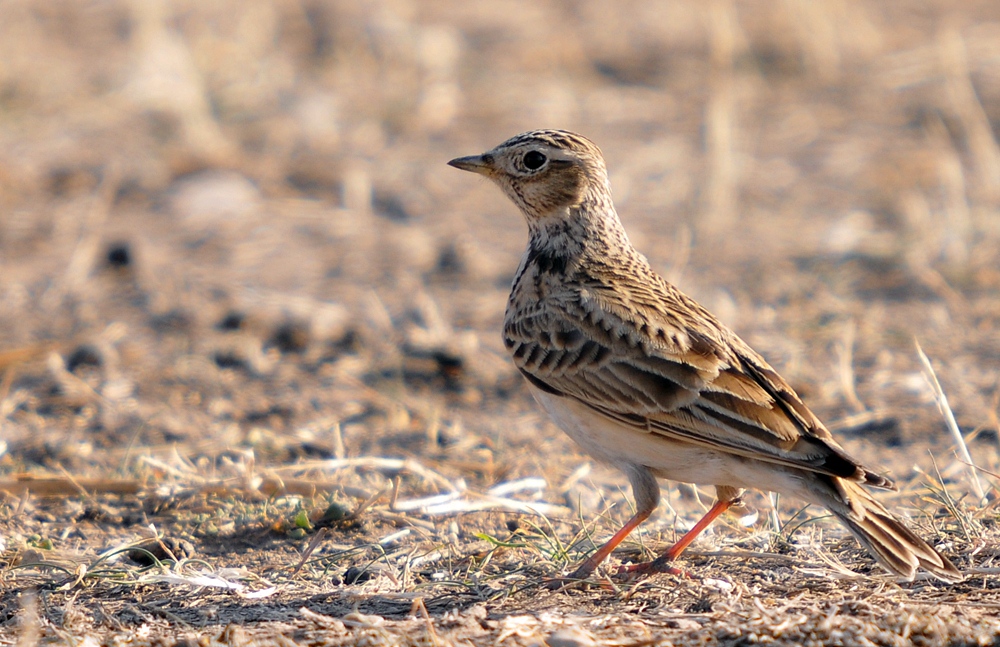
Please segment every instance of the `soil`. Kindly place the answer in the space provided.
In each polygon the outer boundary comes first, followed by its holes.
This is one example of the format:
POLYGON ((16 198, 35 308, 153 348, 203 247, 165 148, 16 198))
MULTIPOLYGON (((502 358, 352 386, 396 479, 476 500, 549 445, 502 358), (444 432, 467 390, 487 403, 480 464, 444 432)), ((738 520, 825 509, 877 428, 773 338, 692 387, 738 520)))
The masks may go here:
POLYGON ((307 644, 312 645, 988 645, 1000 638, 997 493, 1000 385, 1000 4, 993 2, 597 2, 234 1, 7 2, 0 32, 0 644, 173 645, 307 644), (898 582, 883 572, 842 528, 800 502, 751 493, 747 514, 721 518, 677 563, 687 574, 625 579, 613 571, 666 548, 710 506, 713 492, 664 482, 664 502, 586 587, 551 592, 542 585, 577 563, 631 515, 627 481, 580 452, 537 408, 499 339, 508 288, 527 238, 522 218, 494 186, 444 164, 539 126, 580 131, 603 147, 621 220, 654 267, 729 324, 779 370, 853 455, 893 476, 900 488, 879 497, 969 575, 963 583, 898 582), (976 468, 960 451, 949 416, 976 468))

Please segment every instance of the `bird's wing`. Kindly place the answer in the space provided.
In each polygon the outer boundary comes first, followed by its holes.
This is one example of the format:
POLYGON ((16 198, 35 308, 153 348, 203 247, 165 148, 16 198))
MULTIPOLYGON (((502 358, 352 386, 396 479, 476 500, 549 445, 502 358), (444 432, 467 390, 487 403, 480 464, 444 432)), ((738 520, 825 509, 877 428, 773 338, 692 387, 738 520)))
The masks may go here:
POLYGON ((505 326, 505 342, 518 368, 535 387, 553 394, 578 400, 606 418, 643 431, 729 453, 782 464, 889 488, 892 482, 860 466, 832 438, 827 430, 782 378, 759 355, 694 302, 675 290, 666 295, 679 307, 651 308, 638 303, 623 304, 602 297, 599 292, 583 290, 571 299, 552 300, 531 309, 509 312, 505 326))

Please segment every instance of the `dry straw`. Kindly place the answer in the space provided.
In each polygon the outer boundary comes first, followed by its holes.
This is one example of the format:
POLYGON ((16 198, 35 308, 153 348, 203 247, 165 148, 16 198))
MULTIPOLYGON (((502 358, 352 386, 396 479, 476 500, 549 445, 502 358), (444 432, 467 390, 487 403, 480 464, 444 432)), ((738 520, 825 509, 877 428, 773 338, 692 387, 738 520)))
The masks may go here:
POLYGON ((917 340, 915 340, 916 349, 924 370, 925 376, 934 393, 935 399, 948 427, 952 434, 961 457, 967 468, 971 486, 981 505, 985 505, 987 501, 982 485, 978 477, 977 469, 970 454, 966 443, 951 408, 930 361, 917 340))

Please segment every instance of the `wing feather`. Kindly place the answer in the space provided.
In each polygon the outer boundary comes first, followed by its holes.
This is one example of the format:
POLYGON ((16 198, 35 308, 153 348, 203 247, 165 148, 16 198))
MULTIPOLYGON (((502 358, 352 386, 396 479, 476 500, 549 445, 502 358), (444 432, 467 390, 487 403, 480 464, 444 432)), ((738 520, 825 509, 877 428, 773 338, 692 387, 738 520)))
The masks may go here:
POLYGON ((664 316, 658 319, 647 308, 641 321, 623 319, 621 307, 612 312, 595 306, 596 300, 581 298, 557 308, 551 303, 520 316, 509 311, 505 327, 505 341, 517 366, 539 389, 577 399, 602 416, 636 429, 730 453, 884 486, 892 483, 860 467, 832 439, 827 430, 772 368, 743 342, 705 313, 698 325, 686 327, 664 316))

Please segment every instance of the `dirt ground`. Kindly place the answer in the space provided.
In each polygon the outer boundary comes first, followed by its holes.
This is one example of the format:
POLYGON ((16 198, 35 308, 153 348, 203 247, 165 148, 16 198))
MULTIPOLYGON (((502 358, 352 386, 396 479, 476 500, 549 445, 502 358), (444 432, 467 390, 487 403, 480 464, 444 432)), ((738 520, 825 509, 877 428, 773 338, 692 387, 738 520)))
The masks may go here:
POLYGON ((0 645, 689 645, 987 645, 1000 640, 997 488, 1000 471, 1000 4, 994 0, 573 2, 124 0, 7 0, 0 10, 0 645), (751 515, 723 518, 682 558, 689 577, 661 575, 630 582, 611 573, 668 545, 710 505, 712 493, 664 483, 664 503, 586 588, 554 593, 539 586, 579 561, 631 514, 628 486, 620 474, 588 460, 536 407, 499 341, 507 290, 527 236, 521 217, 493 186, 444 165, 452 157, 480 152, 519 132, 540 127, 575 129, 603 147, 624 226, 655 268, 707 306, 768 358, 855 455, 893 475, 901 490, 880 497, 969 575, 961 584, 901 583, 884 574, 844 530, 797 501, 750 496, 751 515), (951 415, 977 469, 971 468, 948 424, 951 415))

